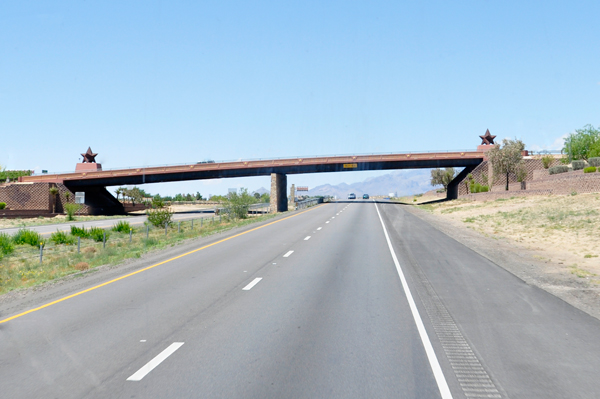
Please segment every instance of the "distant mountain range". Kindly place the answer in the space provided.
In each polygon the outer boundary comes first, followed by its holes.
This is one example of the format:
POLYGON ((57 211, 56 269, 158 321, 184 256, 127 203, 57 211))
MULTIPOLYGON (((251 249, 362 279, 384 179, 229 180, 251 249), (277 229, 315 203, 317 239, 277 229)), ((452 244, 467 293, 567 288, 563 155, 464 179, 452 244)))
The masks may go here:
MULTIPOLYGON (((308 195, 313 196, 335 196, 338 198, 346 198, 349 193, 355 193, 358 197, 364 194, 375 195, 387 195, 394 192, 398 196, 407 196, 426 192, 433 189, 430 183, 431 174, 428 168, 423 170, 405 170, 395 171, 376 177, 372 177, 360 182, 349 184, 343 183, 336 185, 327 184, 318 186, 309 190, 308 195)), ((270 192, 262 187, 254 192, 261 194, 270 192)))

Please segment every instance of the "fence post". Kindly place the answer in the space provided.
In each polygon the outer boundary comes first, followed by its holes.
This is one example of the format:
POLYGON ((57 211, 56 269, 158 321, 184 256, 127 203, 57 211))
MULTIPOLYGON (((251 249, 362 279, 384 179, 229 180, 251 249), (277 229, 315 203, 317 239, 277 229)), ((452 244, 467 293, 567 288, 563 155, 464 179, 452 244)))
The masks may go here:
POLYGON ((81 238, 79 235, 77 238, 77 253, 80 254, 80 242, 81 238))
POLYGON ((178 224, 178 233, 180 233, 181 229, 181 221, 179 221, 178 224))
POLYGON ((40 242, 40 264, 42 264, 43 254, 43 242, 40 242))
POLYGON ((201 218, 201 229, 203 225, 203 218, 201 218))
POLYGON ((221 223, 221 214, 219 214, 219 223, 221 223))
POLYGON ((103 231, 103 249, 105 248, 106 240, 106 231, 103 231))
POLYGON ((168 223, 165 223, 165 236, 167 236, 168 223))
POLYGON ((194 225, 194 219, 192 219, 191 222, 191 228, 193 231, 194 225))
POLYGON ((132 241, 132 228, 130 228, 129 241, 130 244, 132 241))

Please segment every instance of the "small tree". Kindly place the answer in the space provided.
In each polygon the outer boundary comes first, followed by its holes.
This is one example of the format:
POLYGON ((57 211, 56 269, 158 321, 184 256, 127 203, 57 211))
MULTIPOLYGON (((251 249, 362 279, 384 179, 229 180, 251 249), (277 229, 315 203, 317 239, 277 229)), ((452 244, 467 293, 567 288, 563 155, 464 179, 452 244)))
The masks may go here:
POLYGON ((231 218, 239 219, 243 219, 248 217, 248 211, 250 205, 256 202, 256 200, 253 196, 249 194, 247 188, 241 188, 239 194, 234 192, 228 194, 227 199, 224 203, 224 210, 227 215, 231 218))
POLYGON ((53 186, 49 190, 49 192, 52 197, 51 201, 52 203, 52 213, 55 213, 56 203, 56 196, 59 192, 58 188, 53 186))
POLYGON ((502 145, 496 144, 491 150, 486 153, 493 167, 494 173, 506 175, 506 186, 505 190, 509 191, 509 177, 510 173, 516 173, 518 168, 521 164, 522 160, 522 152, 526 145, 520 140, 503 139, 502 145))
POLYGON ((166 207, 157 208, 146 210, 147 218, 149 223, 156 227, 160 227, 164 228, 172 223, 172 217, 173 213, 170 208, 166 207))
POLYGON ((574 160, 587 160, 588 158, 600 155, 600 131, 589 124, 580 129, 575 130, 575 133, 571 133, 565 140, 562 152, 568 156, 568 163, 574 160))
POLYGON ((450 167, 443 169, 435 169, 431 170, 431 185, 434 186, 439 185, 443 185, 445 191, 447 191, 447 187, 454 178, 455 174, 454 168, 450 167))
POLYGON ((72 203, 66 203, 64 206, 65 210, 67 213, 67 221, 71 221, 75 220, 74 214, 80 209, 80 204, 72 203))

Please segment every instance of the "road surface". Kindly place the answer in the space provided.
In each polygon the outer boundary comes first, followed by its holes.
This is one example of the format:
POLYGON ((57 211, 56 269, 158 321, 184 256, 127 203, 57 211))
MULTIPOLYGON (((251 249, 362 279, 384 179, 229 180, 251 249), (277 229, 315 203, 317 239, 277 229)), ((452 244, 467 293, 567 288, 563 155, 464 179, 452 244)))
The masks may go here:
POLYGON ((399 204, 351 201, 323 205, 230 233, 185 244, 123 268, 98 274, 32 295, 30 301, 0 305, 0 392, 2 397, 44 398, 235 398, 594 398, 600 391, 600 322, 540 289, 534 288, 410 214, 399 204))

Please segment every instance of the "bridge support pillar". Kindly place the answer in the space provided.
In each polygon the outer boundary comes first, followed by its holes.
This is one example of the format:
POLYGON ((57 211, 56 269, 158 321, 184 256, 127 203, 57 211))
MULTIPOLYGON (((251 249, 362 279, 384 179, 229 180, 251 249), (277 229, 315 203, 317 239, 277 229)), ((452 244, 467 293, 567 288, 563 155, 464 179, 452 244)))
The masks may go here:
POLYGON ((463 169, 449 184, 447 188, 447 195, 446 199, 451 200, 458 199, 459 185, 467 176, 471 172, 474 170, 477 165, 471 165, 473 166, 468 166, 463 169))
POLYGON ((288 211, 287 188, 287 177, 285 174, 277 173, 271 173, 271 183, 270 204, 272 213, 288 211))

